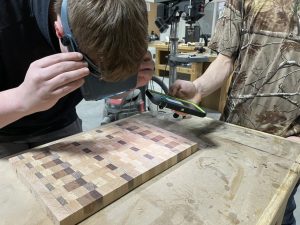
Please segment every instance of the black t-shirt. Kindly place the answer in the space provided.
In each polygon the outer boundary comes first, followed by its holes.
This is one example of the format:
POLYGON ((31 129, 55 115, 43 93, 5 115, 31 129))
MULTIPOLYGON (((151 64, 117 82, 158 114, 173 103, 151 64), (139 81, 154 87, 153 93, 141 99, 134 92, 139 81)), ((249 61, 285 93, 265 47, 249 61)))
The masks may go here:
MULTIPOLYGON (((49 27, 49 20, 48 15, 50 0, 0 0, 0 91, 17 87, 23 82, 27 71, 30 65, 34 61, 49 55, 59 53, 59 48, 58 41, 53 32, 49 27)), ((70 124, 77 118, 75 106, 81 101, 82 97, 79 90, 78 90, 61 99, 54 107, 46 111, 36 113, 25 117, 1 129, 0 130, 0 135, 11 136, 20 136, 15 139, 42 134, 62 128, 70 124)), ((21 98, 24 96, 16 96, 16 98, 21 98)), ((34 95, 35 90, 32 90, 32 94, 34 95)))

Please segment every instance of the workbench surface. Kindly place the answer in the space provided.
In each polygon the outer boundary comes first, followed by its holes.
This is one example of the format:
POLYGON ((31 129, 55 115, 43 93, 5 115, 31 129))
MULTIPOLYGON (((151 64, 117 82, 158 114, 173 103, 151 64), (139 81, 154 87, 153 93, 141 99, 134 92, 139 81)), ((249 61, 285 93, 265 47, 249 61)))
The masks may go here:
MULTIPOLYGON (((137 188, 84 221, 80 224, 127 225, 214 225, 241 224, 246 225, 265 224, 280 224, 287 199, 300 176, 300 145, 282 138, 206 118, 191 118, 182 120, 174 119, 169 116, 162 116, 154 117, 148 113, 135 117, 140 120, 173 132, 199 144, 199 150, 191 156, 137 188)), ((40 205, 31 193, 18 179, 7 159, 0 159, 0 172, 1 176, 0 185, 0 224, 40 224, 53 224, 40 205)), ((60 140, 76 140, 77 135, 60 140)))

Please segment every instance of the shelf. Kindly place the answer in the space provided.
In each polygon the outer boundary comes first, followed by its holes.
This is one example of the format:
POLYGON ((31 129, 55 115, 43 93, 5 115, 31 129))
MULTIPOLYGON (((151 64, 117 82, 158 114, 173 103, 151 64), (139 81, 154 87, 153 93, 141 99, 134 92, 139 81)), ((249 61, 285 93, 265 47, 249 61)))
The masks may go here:
MULTIPOLYGON (((192 69, 191 68, 181 67, 177 67, 177 72, 181 73, 190 74, 192 73, 192 69)), ((169 71, 169 66, 167 66, 163 64, 159 64, 155 66, 157 70, 164 70, 162 71, 166 70, 169 71)))

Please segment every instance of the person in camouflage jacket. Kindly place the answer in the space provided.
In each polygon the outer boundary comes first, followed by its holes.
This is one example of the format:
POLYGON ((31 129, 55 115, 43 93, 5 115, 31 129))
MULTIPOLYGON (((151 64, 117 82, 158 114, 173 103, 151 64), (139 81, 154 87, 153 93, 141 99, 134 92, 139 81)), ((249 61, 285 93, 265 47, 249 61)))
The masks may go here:
MULTIPOLYGON (((231 75, 231 82, 224 111, 221 117, 223 121, 264 132, 288 138, 300 142, 300 0, 227 0, 222 16, 218 20, 214 34, 208 46, 219 53, 216 59, 210 66, 203 75, 193 82, 181 80, 177 80, 170 88, 170 94, 182 98, 190 99, 198 104, 203 98, 218 89, 231 75)), ((283 224, 296 224, 292 212, 295 207, 293 195, 296 191, 297 186, 289 200, 283 224)))

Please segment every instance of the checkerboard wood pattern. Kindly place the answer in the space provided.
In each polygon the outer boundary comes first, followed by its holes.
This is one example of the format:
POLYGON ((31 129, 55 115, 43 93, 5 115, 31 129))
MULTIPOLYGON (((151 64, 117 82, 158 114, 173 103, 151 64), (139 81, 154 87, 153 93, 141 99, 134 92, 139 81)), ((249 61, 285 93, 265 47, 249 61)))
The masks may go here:
POLYGON ((19 177, 30 189, 35 196, 40 201, 55 224, 73 224, 78 223, 128 192, 191 154, 197 150, 197 144, 170 132, 132 118, 105 126, 98 129, 61 140, 60 142, 13 157, 9 161, 15 169, 19 177))

